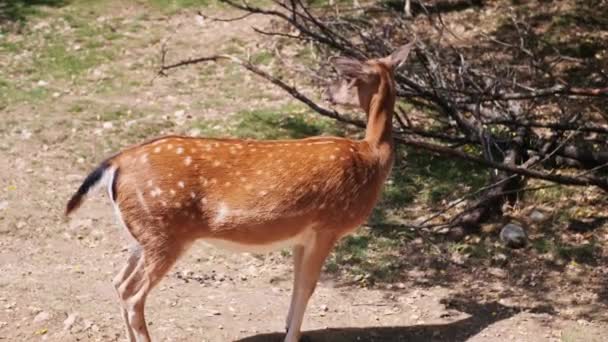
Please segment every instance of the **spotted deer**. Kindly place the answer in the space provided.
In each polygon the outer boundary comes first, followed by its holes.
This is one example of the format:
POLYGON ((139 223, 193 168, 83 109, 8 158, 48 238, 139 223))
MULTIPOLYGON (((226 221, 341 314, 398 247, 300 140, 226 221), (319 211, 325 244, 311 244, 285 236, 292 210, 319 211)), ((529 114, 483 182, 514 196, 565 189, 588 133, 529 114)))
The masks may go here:
POLYGON ((296 140, 257 140, 196 138, 183 136, 166 136, 128 148, 102 162, 85 180, 67 204, 66 216, 77 209, 92 189, 105 186, 119 222, 132 238, 133 244, 126 264, 113 280, 130 341, 150 341, 144 315, 144 306, 148 294, 193 242, 200 239, 209 243, 240 251, 260 252, 287 247, 293 248, 294 280, 291 301, 286 321, 286 342, 298 342, 306 306, 315 288, 324 261, 338 240, 366 221, 376 202, 393 163, 392 119, 395 100, 394 70, 405 61, 413 43, 409 43, 386 57, 362 62, 345 58, 335 59, 335 66, 342 76, 340 82, 329 87, 328 99, 336 104, 360 106, 367 114, 367 126, 364 139, 356 140, 334 137, 318 137, 296 140))

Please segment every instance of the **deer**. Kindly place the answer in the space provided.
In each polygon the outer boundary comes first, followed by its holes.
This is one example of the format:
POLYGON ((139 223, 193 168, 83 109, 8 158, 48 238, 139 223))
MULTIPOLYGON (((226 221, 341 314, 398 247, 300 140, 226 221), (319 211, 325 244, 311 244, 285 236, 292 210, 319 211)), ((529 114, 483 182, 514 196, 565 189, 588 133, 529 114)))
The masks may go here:
POLYGON ((105 188, 118 221, 131 241, 126 264, 113 279, 129 341, 151 341, 144 314, 145 301, 150 292, 194 242, 199 240, 234 251, 259 253, 291 247, 293 258, 293 287, 286 322, 285 342, 297 342, 302 337, 301 328, 307 304, 315 290, 324 262, 337 242, 366 221, 376 204, 394 162, 394 143, 392 137, 392 121, 396 95, 395 70, 406 61, 414 41, 397 49, 388 56, 361 61, 344 57, 335 58, 334 63, 340 77, 326 89, 324 98, 333 104, 360 108, 366 113, 367 123, 364 138, 358 140, 328 136, 320 136, 301 139, 270 140, 203 138, 174 135, 163 136, 126 148, 105 160, 87 176, 68 202, 65 211, 66 217, 74 212, 94 190, 105 188))

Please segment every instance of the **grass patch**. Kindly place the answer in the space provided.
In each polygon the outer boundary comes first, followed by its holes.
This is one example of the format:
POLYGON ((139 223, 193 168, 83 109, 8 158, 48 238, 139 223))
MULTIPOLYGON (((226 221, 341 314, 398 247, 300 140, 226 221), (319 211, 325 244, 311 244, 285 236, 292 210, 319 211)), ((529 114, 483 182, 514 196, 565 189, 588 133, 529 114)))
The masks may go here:
POLYGON ((9 0, 0 2, 0 32, 10 27, 9 24, 15 24, 17 27, 21 27, 28 17, 40 15, 44 12, 40 10, 44 7, 60 7, 66 5, 68 2, 64 0, 9 0))
POLYGON ((172 13, 177 11, 181 9, 197 7, 206 7, 217 2, 214 0, 148 0, 147 2, 155 8, 167 12, 172 13))
POLYGON ((543 238, 532 240, 532 247, 538 254, 551 254, 555 257, 565 261, 589 264, 594 262, 600 249, 595 241, 588 242, 577 245, 561 241, 543 238))
POLYGON ((0 109, 5 108, 11 104, 23 102, 26 103, 36 103, 48 98, 49 90, 43 87, 35 87, 28 89, 24 89, 16 85, 9 80, 0 78, 0 109))
POLYGON ((263 65, 267 65, 271 63, 274 57, 273 54, 267 51, 262 51, 255 54, 251 57, 251 63, 259 65, 259 64, 263 65))
POLYGON ((456 198, 474 189, 482 187, 487 181, 487 170, 459 160, 438 157, 409 148, 402 148, 397 151, 397 161, 390 178, 384 189, 382 203, 383 207, 395 209, 411 203, 415 198, 430 206, 435 206, 441 202, 456 198))
POLYGON ((341 130, 335 122, 310 113, 301 106, 293 105, 289 105, 278 108, 260 109, 256 110, 240 112, 231 117, 230 122, 212 121, 197 122, 193 126, 201 131, 201 135, 205 136, 216 137, 228 135, 241 138, 264 139, 280 139, 295 138, 293 139, 322 135, 341 135, 341 130))
POLYGON ((387 230, 362 228, 355 234, 347 236, 338 244, 328 259, 325 265, 325 271, 332 273, 337 273, 342 271, 351 276, 356 280, 366 284, 372 284, 378 282, 390 282, 397 279, 403 264, 403 260, 400 255, 399 250, 404 242, 413 238, 413 234, 408 230, 387 230))

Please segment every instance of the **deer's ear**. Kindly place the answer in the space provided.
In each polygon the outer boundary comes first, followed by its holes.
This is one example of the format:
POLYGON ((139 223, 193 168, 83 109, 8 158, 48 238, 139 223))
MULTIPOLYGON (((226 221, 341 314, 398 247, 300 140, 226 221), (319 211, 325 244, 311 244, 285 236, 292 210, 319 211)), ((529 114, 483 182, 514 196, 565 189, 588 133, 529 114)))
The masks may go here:
POLYGON ((339 73, 341 77, 351 79, 358 79, 363 80, 369 77, 369 69, 364 63, 357 60, 350 58, 342 57, 338 57, 333 60, 333 64, 339 73))
POLYGON ((396 50, 390 55, 384 58, 385 63, 387 63, 393 70, 397 69, 403 65, 407 59, 412 49, 415 45, 416 40, 400 47, 396 50))

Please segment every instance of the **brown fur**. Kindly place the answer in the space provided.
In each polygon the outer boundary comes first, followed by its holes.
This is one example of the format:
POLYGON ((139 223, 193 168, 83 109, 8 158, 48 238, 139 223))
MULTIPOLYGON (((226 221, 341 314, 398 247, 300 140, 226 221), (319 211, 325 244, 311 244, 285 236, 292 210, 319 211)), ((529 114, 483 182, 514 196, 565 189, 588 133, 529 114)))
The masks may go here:
MULTIPOLYGON (((207 239, 229 241, 244 246, 262 246, 293 239, 295 272, 294 291, 287 321, 289 331, 285 341, 297 341, 306 304, 315 287, 322 264, 336 241, 366 220, 374 206, 393 162, 392 117, 395 98, 393 67, 407 56, 403 49, 387 58, 365 62, 345 61, 343 71, 350 80, 345 90, 355 91, 358 104, 369 115, 365 140, 352 140, 333 137, 296 140, 262 141, 233 139, 201 139, 177 136, 163 137, 125 150, 107 161, 105 167, 117 170, 115 182, 116 203, 123 221, 139 248, 134 251, 125 267, 114 280, 130 340, 150 340, 142 311, 147 294, 195 239, 207 239)), ((70 205, 81 203, 77 192, 70 205)))

